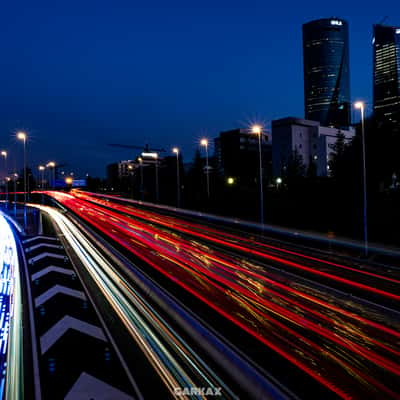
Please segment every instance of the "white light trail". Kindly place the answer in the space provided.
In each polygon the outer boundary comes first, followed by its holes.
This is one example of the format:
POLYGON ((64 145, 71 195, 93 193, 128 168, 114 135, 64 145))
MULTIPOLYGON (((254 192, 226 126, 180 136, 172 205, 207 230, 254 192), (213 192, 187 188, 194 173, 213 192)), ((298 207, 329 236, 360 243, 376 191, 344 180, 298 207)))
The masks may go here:
MULTIPOLYGON (((226 398, 235 398, 235 396, 223 382, 215 375, 211 369, 146 301, 139 295, 116 269, 101 254, 71 221, 58 211, 50 207, 37 205, 32 205, 48 213, 59 227, 65 238, 79 257, 82 263, 105 297, 145 355, 172 395, 177 388, 186 387, 190 388, 203 387, 218 388, 223 386, 223 391, 226 398)), ((200 393, 195 398, 203 399, 206 397, 200 393)))

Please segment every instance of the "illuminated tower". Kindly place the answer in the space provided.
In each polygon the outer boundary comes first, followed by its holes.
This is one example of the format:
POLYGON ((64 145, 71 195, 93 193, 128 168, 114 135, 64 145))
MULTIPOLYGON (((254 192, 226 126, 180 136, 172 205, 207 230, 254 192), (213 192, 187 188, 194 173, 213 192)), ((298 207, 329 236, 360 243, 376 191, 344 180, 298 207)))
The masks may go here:
POLYGON ((350 83, 349 68, 348 23, 341 19, 332 18, 328 19, 321 19, 309 22, 303 25, 303 46, 305 118, 309 120, 319 121, 322 126, 345 127, 350 126, 350 83))
POLYGON ((373 86, 374 108, 374 114, 378 123, 391 124, 397 127, 400 123, 400 28, 381 25, 374 25, 373 54, 373 86))

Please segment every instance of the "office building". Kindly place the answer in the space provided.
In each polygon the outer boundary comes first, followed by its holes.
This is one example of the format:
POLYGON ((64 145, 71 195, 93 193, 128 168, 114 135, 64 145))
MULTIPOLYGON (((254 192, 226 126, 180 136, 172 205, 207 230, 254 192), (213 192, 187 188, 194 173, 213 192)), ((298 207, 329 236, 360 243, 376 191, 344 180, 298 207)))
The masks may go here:
MULTIPOLYGON (((258 178, 259 174, 259 143, 258 135, 251 133, 249 129, 236 129, 222 132, 219 137, 214 140, 216 165, 218 174, 226 179, 233 178, 236 183, 247 185, 254 185, 258 178)), ((263 166, 265 173, 269 173, 271 161, 271 144, 270 137, 266 134, 262 134, 261 141, 263 166)))
POLYGON ((355 131, 353 128, 343 129, 321 126, 319 122, 290 117, 272 121, 272 134, 273 138, 272 147, 272 164, 274 177, 280 177, 284 175, 290 159, 295 151, 300 156, 305 167, 308 168, 312 162, 315 164, 317 176, 329 176, 329 164, 334 150, 333 150, 339 134, 344 136, 345 141, 349 142, 355 136, 355 131))
POLYGON ((349 44, 348 25, 346 21, 336 18, 314 20, 303 25, 303 51, 304 73, 304 89, 305 119, 317 121, 323 126, 332 126, 341 128, 350 126, 351 120, 349 57, 349 44))
POLYGON ((380 25, 374 25, 373 52, 373 90, 374 114, 377 121, 382 124, 392 124, 397 127, 400 123, 400 27, 395 27, 380 25))

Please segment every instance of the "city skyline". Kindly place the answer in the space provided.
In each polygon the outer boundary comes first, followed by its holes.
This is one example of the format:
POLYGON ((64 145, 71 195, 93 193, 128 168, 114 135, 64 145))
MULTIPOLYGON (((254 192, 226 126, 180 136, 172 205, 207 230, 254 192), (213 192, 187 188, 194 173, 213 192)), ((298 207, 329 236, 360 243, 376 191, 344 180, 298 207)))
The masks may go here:
POLYGON ((0 17, 0 212, 0 400, 109 399, 122 400, 195 398, 300 400, 327 399, 399 399, 400 386, 400 156, 400 8, 397 1, 354 3, 347 0, 296 2, 181 0, 142 2, 132 0, 21 1, 4 3, 0 17))
MULTIPOLYGON (((22 29, 13 33, 9 21, 4 20, 3 29, 11 41, 1 49, 4 55, 1 129, 1 146, 10 150, 10 166, 20 169, 21 147, 12 137, 20 128, 28 131, 32 167, 53 159, 61 163, 70 161, 66 169, 78 173, 105 176, 105 164, 136 155, 128 151, 112 150, 106 146, 111 137, 117 142, 140 145, 148 143, 181 148, 186 161, 190 161, 197 142, 202 136, 216 137, 220 131, 243 127, 257 120, 266 121, 287 116, 303 117, 303 91, 301 25, 316 18, 335 16, 348 20, 350 30, 350 68, 352 101, 361 98, 372 104, 372 25, 381 20, 383 11, 367 7, 362 17, 342 2, 330 7, 306 5, 300 14, 294 10, 286 15, 280 6, 270 9, 258 2, 246 7, 213 9, 206 3, 201 9, 189 10, 183 4, 173 3, 167 12, 168 23, 159 10, 154 14, 148 9, 131 7, 121 2, 126 7, 126 16, 116 8, 109 15, 107 6, 101 4, 94 10, 89 5, 66 8, 55 6, 34 10, 26 21, 14 6, 7 5, 10 14, 20 16, 22 29), (31 39, 22 44, 22 39, 35 24, 41 27, 30 32, 31 39), (143 17, 143 22, 131 25, 132 16, 143 17), (129 43, 136 52, 136 58, 127 51, 129 43), (273 20, 278 17, 286 19, 284 25, 273 20), (91 168, 86 168, 86 159, 93 161, 91 168), (74 23, 74 31, 63 31, 74 23), (179 44, 169 45, 173 38, 179 44), (272 31, 280 34, 273 39, 272 31), (26 55, 28 62, 21 63, 26 55), (237 31, 237 26, 247 27, 237 31)), ((395 26, 400 18, 393 13, 395 3, 389 3, 385 13, 392 16, 385 22, 395 26)))

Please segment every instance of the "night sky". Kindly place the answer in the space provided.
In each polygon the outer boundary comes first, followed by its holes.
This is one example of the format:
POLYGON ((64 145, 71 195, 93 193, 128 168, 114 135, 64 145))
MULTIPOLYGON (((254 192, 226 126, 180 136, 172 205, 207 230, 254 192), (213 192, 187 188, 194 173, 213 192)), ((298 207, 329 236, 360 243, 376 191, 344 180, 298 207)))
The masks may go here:
POLYGON ((313 19, 334 16, 346 19, 350 26, 351 93, 353 99, 365 99, 370 103, 372 92, 372 25, 388 15, 387 24, 400 25, 400 8, 398 0, 374 2, 334 1, 200 1, 104 1, 98 0, 42 1, 2 1, 0 17, 0 147, 10 150, 10 166, 22 167, 22 145, 14 138, 16 130, 23 129, 29 133, 29 152, 32 166, 52 160, 67 164, 65 172, 105 176, 105 164, 122 159, 133 158, 136 154, 126 150, 107 147, 108 142, 161 145, 168 149, 176 145, 183 149, 185 161, 191 161, 196 144, 202 136, 213 138, 222 130, 243 127, 256 120, 266 121, 291 115, 303 117, 303 80, 301 24, 313 19))

